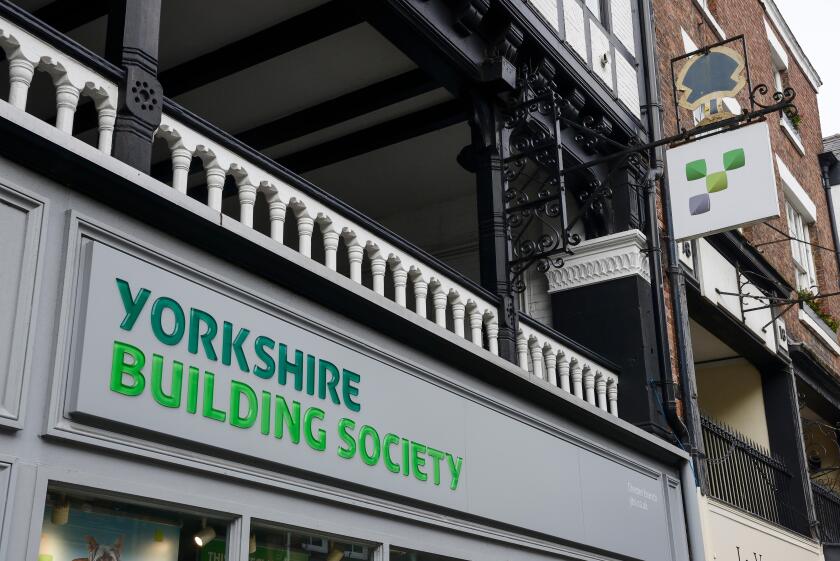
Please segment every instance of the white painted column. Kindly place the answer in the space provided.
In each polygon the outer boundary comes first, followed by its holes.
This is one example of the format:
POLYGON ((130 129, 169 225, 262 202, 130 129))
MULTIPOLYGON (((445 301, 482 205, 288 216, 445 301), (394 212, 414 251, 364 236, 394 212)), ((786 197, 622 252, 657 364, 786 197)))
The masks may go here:
POLYGON ((519 333, 517 336, 516 343, 517 358, 518 364, 523 370, 528 371, 528 342, 525 338, 523 334, 519 333))
POLYGON ((208 206, 214 211, 221 212, 223 190, 226 174, 224 170, 219 167, 211 167, 206 170, 208 193, 208 206))
POLYGON ((380 295, 384 295, 385 289, 385 275, 387 264, 386 259, 378 255, 371 259, 371 269, 373 284, 373 291, 380 295))
POLYGON ((80 94, 80 90, 70 83, 61 84, 56 87, 56 99, 57 113, 55 127, 61 131, 72 135, 74 116, 78 103, 80 94))
POLYGON ((596 405, 595 390, 594 391, 595 381, 594 372, 589 365, 585 365, 583 369, 583 382, 585 393, 585 398, 587 402, 594 406, 596 405))
POLYGON ((285 202, 279 199, 273 199, 269 203, 270 235, 272 239, 282 244, 284 241, 284 229, 287 206, 285 202))
POLYGON ((412 280, 415 297, 415 310, 418 315, 423 318, 427 318, 427 303, 428 283, 419 274, 412 280))
POLYGON ((314 228, 314 219, 307 215, 302 213, 301 213, 296 216, 298 230, 299 246, 299 253, 304 256, 310 258, 311 256, 311 241, 314 228))
POLYGON ((544 379, 543 364, 544 360, 541 347, 536 339, 529 340, 529 347, 533 368, 533 372, 534 376, 540 379, 544 379))
POLYGON ((618 391, 617 387, 618 383, 615 379, 609 378, 607 386, 607 396, 609 409, 609 413, 617 417, 618 415, 618 406, 617 402, 618 398, 618 391))
POLYGON ((402 307, 406 307, 406 290, 408 274, 405 270, 400 267, 392 267, 392 275, 394 284, 395 296, 395 302, 402 307))
POLYGON ((465 304, 457 298, 451 304, 453 320, 454 333, 460 337, 465 337, 465 325, 464 321, 465 313, 465 304))
POLYGON ((12 106, 25 111, 28 97, 28 93, 34 74, 34 64, 23 57, 18 57, 9 61, 9 70, 10 82, 9 97, 8 101, 12 106))
POLYGON ((557 360, 556 353, 550 346, 546 345, 543 350, 545 361, 546 370, 547 372, 546 379, 551 385, 556 386, 557 384, 557 371, 556 373, 557 360))
POLYGON ((583 399, 582 375, 579 361, 573 357, 570 362, 570 376, 573 393, 576 397, 583 399))
POLYGON ((483 347, 482 326, 482 315, 479 309, 475 306, 470 309, 468 318, 470 325, 472 342, 480 347, 483 347))
POLYGON ((495 318, 490 318, 486 323, 486 327, 488 339, 488 343, 489 351, 494 355, 498 356, 499 352, 498 347, 498 335, 499 329, 498 324, 495 318))
POLYGON ((350 279, 362 285, 362 265, 364 249, 360 244, 356 243, 348 246, 348 256, 350 267, 350 279))
POLYGON ((559 357, 558 369, 560 386, 564 391, 571 393, 570 384, 570 367, 569 362, 565 354, 561 350, 559 357))
POLYGON ((256 194, 257 190, 255 186, 247 183, 237 185, 238 189, 238 196, 240 208, 240 215, 239 219, 242 224, 250 228, 253 228, 253 216, 254 206, 256 199, 256 194))
POLYGON ((448 296, 447 295, 440 285, 436 285, 432 291, 432 302, 435 316, 434 320, 436 324, 446 329, 446 308, 448 296))
POLYGON ((98 130, 99 134, 98 141, 98 149, 109 156, 112 150, 113 134, 116 115, 116 109, 109 107, 98 108, 98 130))
POLYGON ((607 382, 605 376, 599 370, 595 376, 595 391, 597 399, 597 404, 600 409, 606 412, 608 411, 608 407, 606 391, 607 382))
MULTIPOLYGON (((172 186, 178 193, 187 194, 187 188, 189 171, 192 159, 192 153, 188 149, 181 147, 173 148, 171 155, 173 174, 172 186)), ((101 114, 100 116, 100 124, 101 122, 101 114)), ((100 134, 100 142, 102 138, 100 134)))
POLYGON ((339 233, 334 230, 328 228, 326 229, 322 228, 322 235, 325 254, 325 266, 334 271, 337 269, 337 251, 339 243, 339 233))

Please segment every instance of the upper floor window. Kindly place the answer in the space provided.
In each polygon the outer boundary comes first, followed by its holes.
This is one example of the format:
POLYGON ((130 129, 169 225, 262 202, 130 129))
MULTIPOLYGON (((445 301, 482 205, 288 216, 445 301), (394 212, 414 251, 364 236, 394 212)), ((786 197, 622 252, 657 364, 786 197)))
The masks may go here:
POLYGON ((794 265, 796 270, 796 277, 797 289, 817 293, 817 283, 812 248, 810 244, 810 234, 808 224, 800 212, 795 209, 790 203, 785 201, 789 234, 791 242, 794 265))

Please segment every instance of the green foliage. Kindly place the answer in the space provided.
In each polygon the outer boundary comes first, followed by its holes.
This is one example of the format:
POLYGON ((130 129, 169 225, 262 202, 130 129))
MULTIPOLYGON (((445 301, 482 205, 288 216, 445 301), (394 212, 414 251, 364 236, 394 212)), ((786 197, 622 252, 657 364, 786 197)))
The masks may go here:
POLYGON ((840 327, 840 322, 829 313, 823 309, 820 301, 815 294, 808 290, 800 289, 798 292, 799 299, 806 303, 820 318, 832 331, 836 333, 840 327))

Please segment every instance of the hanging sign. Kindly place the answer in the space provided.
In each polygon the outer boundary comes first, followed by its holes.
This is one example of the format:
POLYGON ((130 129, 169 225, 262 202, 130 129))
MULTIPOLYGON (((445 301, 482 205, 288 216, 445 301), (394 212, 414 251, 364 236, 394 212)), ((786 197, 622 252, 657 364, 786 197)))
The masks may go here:
POLYGON ((779 216, 779 208, 768 125, 763 122, 705 138, 667 150, 668 189, 676 240, 683 240, 695 238, 733 229, 779 216))
POLYGON ((745 86, 747 81, 744 75, 746 64, 743 56, 733 49, 726 46, 716 46, 701 54, 691 56, 688 63, 683 66, 676 79, 676 88, 683 93, 679 99, 679 105, 692 111, 702 107, 705 115, 718 115, 718 119, 733 116, 726 112, 721 112, 723 98, 736 96, 745 86))

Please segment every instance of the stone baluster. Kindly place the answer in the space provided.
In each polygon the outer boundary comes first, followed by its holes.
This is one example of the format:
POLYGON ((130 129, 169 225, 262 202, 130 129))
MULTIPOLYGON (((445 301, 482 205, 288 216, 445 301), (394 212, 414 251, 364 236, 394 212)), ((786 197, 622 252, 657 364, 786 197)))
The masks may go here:
POLYGON ((371 269, 373 289, 376 294, 384 295, 385 291, 385 276, 387 265, 387 260, 378 253, 371 257, 371 269))
POLYGON ((454 333, 460 337, 465 337, 465 325, 464 321, 465 313, 465 304, 458 297, 452 301, 451 305, 454 333))
POLYGON ((298 230, 298 247, 299 253, 305 257, 310 258, 311 256, 311 244, 312 234, 314 230, 314 219, 301 211, 296 213, 296 217, 298 230))
POLYGON ((436 283, 432 291, 432 302, 435 316, 434 320, 437 325, 446 328, 446 307, 448 298, 447 294, 439 283, 436 283))
POLYGON ((415 310, 418 315, 423 318, 426 318, 428 285, 428 282, 424 280, 420 274, 417 274, 412 281, 415 297, 415 310))
POLYGON ((337 252, 339 244, 339 233, 332 228, 331 225, 325 223, 321 225, 322 236, 325 255, 325 266, 331 270, 336 271, 337 269, 337 252))
POLYGON ((21 56, 13 58, 9 61, 9 67, 10 85, 8 102, 13 106, 25 111, 27 103, 28 93, 34 74, 34 64, 21 56))
POLYGON ((545 361, 546 373, 546 379, 551 385, 556 386, 557 384, 557 373, 556 369, 557 365, 557 357, 555 352, 547 343, 543 349, 545 361))
POLYGON ((406 290, 408 275, 407 271, 397 264, 393 263, 391 269, 395 294, 394 298, 396 303, 402 307, 406 307, 406 290))
MULTIPOLYGON (((192 158, 192 152, 188 149, 184 147, 177 147, 172 150, 171 154, 173 174, 172 186, 178 193, 187 194, 188 179, 192 158)), ((101 112, 100 114, 100 131, 101 129, 101 112)), ((100 142, 102 137, 100 136, 100 142)))
POLYGON ((354 241, 354 243, 348 246, 348 256, 351 280, 360 284, 362 283, 362 265, 364 253, 364 248, 359 243, 354 241))
POLYGON ((238 183, 238 197, 240 208, 240 212, 239 221, 244 225, 253 229, 253 217, 255 201, 256 201, 257 188, 245 179, 238 183))
POLYGON ((572 393, 577 397, 583 399, 582 375, 580 362, 575 358, 573 357, 570 362, 570 376, 572 388, 572 393))
POLYGON ((585 393, 585 400, 592 405, 596 405, 596 400, 594 386, 595 388, 595 379, 594 372, 588 364, 583 366, 583 382, 585 393))
POLYGON ((570 365, 566 354, 561 351, 559 354, 558 369, 560 387, 565 391, 571 393, 570 384, 570 365))
POLYGON ((528 342, 521 332, 517 336, 516 340, 517 362, 520 368, 528 372, 528 342))
POLYGON ((486 322, 486 329, 488 341, 488 348, 491 353, 498 356, 499 352, 498 339, 499 327, 496 318, 492 316, 488 316, 486 322))
POLYGON ((544 379, 544 371, 543 373, 544 359, 542 349, 535 337, 532 337, 529 341, 528 347, 529 347, 531 357, 533 372, 534 376, 540 379, 544 379))
POLYGON ((274 195, 269 202, 270 235, 272 239, 282 244, 284 241, 284 232, 287 204, 276 195, 274 195))
POLYGON ((220 167, 215 166, 207 168, 206 172, 208 195, 207 205, 214 211, 221 212, 223 190, 226 176, 226 172, 220 167))
POLYGON ((80 90, 76 87, 69 83, 59 83, 56 87, 56 100, 57 112, 55 125, 57 129, 72 135, 73 129, 74 115, 79 102, 80 90))
POLYGON ((482 315, 477 306, 473 305, 468 312, 468 318, 470 326, 472 342, 480 347, 483 347, 482 320, 482 315))
MULTIPOLYGON (((117 113, 115 108, 108 106, 102 106, 97 109, 98 125, 98 149, 104 153, 110 155, 112 150, 114 127, 117 113)), ((173 187, 174 185, 174 173, 175 159, 173 150, 173 187)), ((184 191, 181 192, 186 193, 186 181, 184 181, 184 191)), ((187 165, 189 167, 189 161, 187 165)))
POLYGON ((595 377, 595 391, 597 398, 598 407, 602 410, 606 412, 608 411, 607 394, 607 382, 606 378, 602 372, 597 371, 595 377))
POLYGON ((610 378, 607 384, 607 397, 608 403, 609 413, 617 417, 618 415, 618 387, 617 389, 618 383, 615 379, 610 378))

